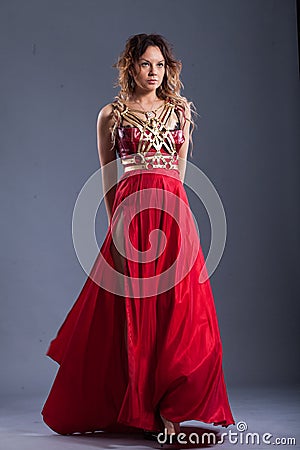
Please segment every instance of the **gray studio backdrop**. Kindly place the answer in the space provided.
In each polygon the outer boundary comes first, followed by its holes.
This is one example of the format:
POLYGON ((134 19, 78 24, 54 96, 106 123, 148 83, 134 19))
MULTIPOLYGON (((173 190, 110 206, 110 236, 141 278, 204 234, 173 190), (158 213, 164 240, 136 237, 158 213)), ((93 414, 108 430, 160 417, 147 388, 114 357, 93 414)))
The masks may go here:
MULTIPOLYGON (((1 50, 1 298, 0 341, 1 359, 0 386, 1 394, 39 393, 46 396, 58 366, 45 356, 48 345, 82 289, 86 276, 76 257, 72 240, 72 214, 77 195, 86 181, 99 167, 96 143, 96 118, 101 107, 112 100, 118 91, 112 87, 117 74, 112 67, 126 40, 131 34, 157 32, 163 34, 174 46, 175 54, 183 62, 184 95, 193 100, 201 116, 194 137, 194 156, 190 161, 199 166, 215 185, 225 207, 228 229, 225 253, 211 279, 223 343, 225 376, 228 386, 290 384, 298 382, 298 364, 299 262, 299 85, 297 49, 296 9, 294 0, 182 0, 152 1, 142 5, 138 0, 92 1, 1 0, 0 46, 1 50)), ((191 207, 200 229, 203 249, 207 255, 211 236, 209 219, 203 207, 191 190, 186 187, 191 207)), ((102 202, 96 221, 98 242, 100 246, 108 229, 105 208, 102 202)))

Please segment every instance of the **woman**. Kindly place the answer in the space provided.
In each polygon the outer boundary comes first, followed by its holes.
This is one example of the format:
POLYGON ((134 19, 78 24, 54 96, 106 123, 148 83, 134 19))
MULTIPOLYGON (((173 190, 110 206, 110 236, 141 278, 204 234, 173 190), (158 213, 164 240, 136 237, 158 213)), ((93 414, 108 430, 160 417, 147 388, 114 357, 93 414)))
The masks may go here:
POLYGON ((227 427, 234 423, 227 396, 222 367, 222 347, 214 303, 209 280, 199 284, 199 276, 205 264, 199 240, 183 185, 188 150, 193 124, 191 113, 192 104, 180 95, 181 82, 180 77, 181 63, 174 58, 169 44, 161 35, 140 34, 129 38, 116 66, 119 71, 118 83, 121 89, 115 101, 101 108, 97 122, 98 146, 109 226, 104 242, 90 274, 77 300, 50 346, 47 354, 59 363, 60 367, 42 412, 44 420, 55 432, 63 434, 101 430, 126 431, 142 430, 155 433, 165 430, 168 434, 179 433, 181 421, 197 420, 227 427), (117 157, 121 158, 125 171, 117 182, 117 157))

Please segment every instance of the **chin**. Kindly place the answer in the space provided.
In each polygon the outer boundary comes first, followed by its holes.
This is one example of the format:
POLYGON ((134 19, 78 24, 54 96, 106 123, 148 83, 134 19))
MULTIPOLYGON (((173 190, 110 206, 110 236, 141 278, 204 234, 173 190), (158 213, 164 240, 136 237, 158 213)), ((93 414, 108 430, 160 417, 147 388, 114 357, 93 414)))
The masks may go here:
POLYGON ((161 85, 150 85, 146 84, 148 85, 144 88, 148 91, 156 91, 159 87, 161 85))

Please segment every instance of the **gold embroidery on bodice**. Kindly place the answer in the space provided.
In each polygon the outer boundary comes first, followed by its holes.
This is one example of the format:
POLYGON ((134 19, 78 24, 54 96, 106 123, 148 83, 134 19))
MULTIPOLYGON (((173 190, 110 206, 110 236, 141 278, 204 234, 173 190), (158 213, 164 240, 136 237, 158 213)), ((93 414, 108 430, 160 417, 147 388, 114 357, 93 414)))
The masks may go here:
POLYGON ((174 110, 175 105, 169 102, 166 102, 161 113, 158 117, 154 117, 144 120, 136 114, 126 104, 124 110, 119 113, 129 123, 140 130, 141 134, 139 140, 137 152, 140 153, 146 153, 153 147, 159 155, 161 152, 162 145, 172 155, 176 152, 176 148, 173 135, 170 129, 166 126, 174 110))

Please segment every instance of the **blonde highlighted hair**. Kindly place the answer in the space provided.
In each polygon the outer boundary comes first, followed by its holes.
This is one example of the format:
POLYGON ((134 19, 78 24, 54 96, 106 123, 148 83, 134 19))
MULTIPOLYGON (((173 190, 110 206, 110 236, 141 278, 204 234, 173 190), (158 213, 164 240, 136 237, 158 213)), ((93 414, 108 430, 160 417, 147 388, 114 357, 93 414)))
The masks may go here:
MULTIPOLYGON (((191 114, 197 114, 194 104, 180 94, 181 89, 184 88, 180 75, 182 67, 182 63, 174 57, 171 44, 162 36, 158 34, 137 34, 128 38, 124 49, 117 61, 113 66, 119 70, 118 78, 114 87, 120 87, 120 91, 116 97, 115 105, 123 105, 135 91, 135 81, 131 74, 134 68, 134 65, 144 53, 149 46, 156 46, 160 49, 165 61, 165 74, 162 82, 156 91, 158 98, 170 101, 176 105, 182 112, 184 120, 188 120, 191 124, 189 138, 191 145, 191 157, 193 148, 192 133, 195 127, 195 123, 191 114), (186 114, 189 109, 190 113, 190 119, 186 114)), ((115 143, 116 130, 120 117, 120 111, 118 107, 114 107, 113 112, 115 119, 115 123, 111 130, 113 143, 115 143)))

